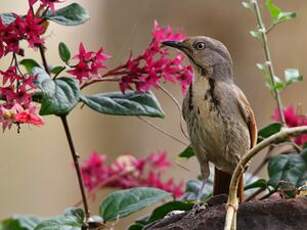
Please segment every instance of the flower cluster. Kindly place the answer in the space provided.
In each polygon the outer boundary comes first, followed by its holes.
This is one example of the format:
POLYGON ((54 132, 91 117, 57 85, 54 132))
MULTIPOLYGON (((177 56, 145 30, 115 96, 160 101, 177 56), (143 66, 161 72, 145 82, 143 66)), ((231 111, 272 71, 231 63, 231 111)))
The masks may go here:
MULTIPOLYGON (((305 115, 298 114, 295 110, 293 106, 289 106, 285 108, 284 109, 284 114, 286 123, 288 127, 295 127, 300 126, 307 125, 307 116, 305 115)), ((295 143, 299 145, 304 145, 306 142, 307 144, 307 134, 303 134, 295 138, 295 143)), ((274 112, 273 116, 273 120, 277 121, 281 121, 280 115, 278 110, 277 108, 274 112)))
POLYGON ((5 71, 0 71, 0 75, 2 78, 2 84, 3 84, 0 88, 1 99, 4 100, 4 103, 0 104, 0 122, 4 130, 11 127, 13 123, 21 124, 25 123, 39 126, 43 124, 43 120, 37 113, 36 107, 32 101, 32 97, 33 89, 35 89, 34 81, 34 77, 30 75, 22 75, 18 73, 19 69, 15 66, 11 66, 5 71))
POLYGON ((64 1, 56 0, 28 0, 30 5, 33 6, 36 2, 40 2, 41 6, 44 7, 49 7, 54 13, 55 9, 55 5, 53 4, 58 3, 60 3, 64 1))
POLYGON ((173 59, 169 57, 169 53, 167 48, 162 48, 160 43, 167 40, 180 41, 186 37, 180 33, 174 33, 171 27, 161 27, 155 20, 152 34, 153 38, 152 41, 148 47, 141 55, 135 58, 130 57, 124 67, 125 72, 120 81, 120 88, 122 92, 124 92, 129 89, 135 89, 142 92, 145 92, 149 90, 153 87, 158 87, 161 81, 168 81, 173 83, 180 82, 184 94, 192 79, 192 70, 190 65, 184 65, 183 60, 184 58, 182 54, 177 53, 173 59))
POLYGON ((105 155, 101 155, 95 152, 90 155, 88 160, 84 162, 81 168, 83 178, 85 185, 89 191, 103 187, 128 188, 143 186, 160 188, 171 193, 176 197, 180 197, 183 193, 183 183, 176 184, 172 178, 171 178, 164 182, 161 177, 164 170, 170 167, 170 163, 167 158, 166 152, 160 152, 151 154, 147 157, 143 157, 138 159, 130 155, 123 155, 119 157, 111 164, 107 164, 105 155))
POLYGON ((30 47, 34 47, 44 43, 41 37, 45 30, 42 24, 42 19, 36 17, 30 10, 24 18, 15 14, 11 14, 12 22, 8 23, 4 21, 0 18, 0 58, 8 53, 13 52, 18 54, 23 55, 23 51, 20 47, 19 44, 21 40, 27 40, 30 47))
POLYGON ((68 71, 71 74, 76 77, 79 81, 81 84, 84 80, 88 80, 90 79, 92 75, 97 75, 99 70, 105 67, 104 63, 108 58, 109 60, 110 56, 104 53, 102 48, 97 51, 98 52, 88 51, 86 50, 83 43, 80 43, 78 55, 77 53, 73 58, 78 60, 78 63, 72 67, 72 69, 68 71))

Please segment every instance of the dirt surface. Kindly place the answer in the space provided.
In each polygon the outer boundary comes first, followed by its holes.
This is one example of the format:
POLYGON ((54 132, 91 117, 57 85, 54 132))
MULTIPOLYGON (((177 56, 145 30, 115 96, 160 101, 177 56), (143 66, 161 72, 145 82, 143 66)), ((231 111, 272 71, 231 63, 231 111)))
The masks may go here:
MULTIPOLYGON (((274 199, 259 201, 247 202, 240 205, 238 215, 238 230, 307 230, 307 198, 287 199, 274 199)), ((209 202, 209 207, 205 208, 204 206, 195 207, 190 211, 165 218, 151 226, 146 228, 146 230, 207 230, 223 230, 224 226, 226 210, 225 199, 224 197, 219 197, 209 202)))

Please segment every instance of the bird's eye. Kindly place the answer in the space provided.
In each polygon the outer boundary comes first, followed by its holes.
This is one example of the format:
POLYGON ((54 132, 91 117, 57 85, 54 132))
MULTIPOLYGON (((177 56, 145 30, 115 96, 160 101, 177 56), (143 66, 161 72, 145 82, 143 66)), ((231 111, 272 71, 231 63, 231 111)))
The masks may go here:
POLYGON ((207 45, 203 42, 199 42, 195 44, 195 48, 199 50, 201 50, 205 48, 206 46, 207 45))

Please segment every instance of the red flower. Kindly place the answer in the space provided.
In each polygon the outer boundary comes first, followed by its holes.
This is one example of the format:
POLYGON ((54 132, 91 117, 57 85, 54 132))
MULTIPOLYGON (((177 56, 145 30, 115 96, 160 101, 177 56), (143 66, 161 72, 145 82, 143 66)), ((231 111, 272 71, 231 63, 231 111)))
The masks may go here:
POLYGON ((99 155, 95 151, 81 167, 82 174, 85 185, 89 191, 97 188, 101 188, 106 186, 118 188, 129 188, 143 186, 160 188, 171 193, 176 197, 183 195, 183 183, 176 184, 172 178, 165 181, 161 179, 164 170, 170 167, 170 163, 166 156, 166 152, 161 152, 150 154, 149 156, 138 159, 130 155, 123 155, 119 157, 111 164, 107 165, 105 155, 99 155))
POLYGON ((64 0, 63 1, 57 0, 29 0, 29 3, 32 7, 36 2, 40 1, 38 2, 41 2, 41 6, 45 7, 49 7, 52 11, 53 12, 55 12, 55 5, 53 4, 58 3, 64 2, 64 0))
MULTIPOLYGON (((285 120, 288 127, 295 127, 300 126, 307 125, 307 116, 305 115, 301 115, 296 112, 293 106, 289 106, 285 108, 284 107, 283 113, 284 111, 285 120)), ((304 145, 306 142, 307 144, 307 137, 306 133, 295 138, 295 143, 299 145, 304 145)), ((275 109, 273 116, 272 115, 273 120, 277 121, 281 121, 280 115, 278 109, 275 109)))
POLYGON ((23 111, 16 114, 15 117, 15 122, 21 123, 30 124, 34 125, 39 126, 43 125, 44 123, 42 119, 38 114, 37 108, 36 108, 34 104, 31 103, 29 106, 29 108, 23 111))
POLYGON ((145 92, 154 87, 158 87, 162 81, 168 81, 173 83, 180 82, 183 93, 185 93, 187 88, 192 82, 192 68, 183 64, 184 55, 177 53, 174 59, 169 58, 167 48, 161 48, 161 42, 168 40, 182 40, 186 37, 180 33, 175 33, 169 26, 164 28, 159 26, 159 24, 155 20, 152 34, 153 38, 152 41, 143 54, 135 58, 130 57, 125 65, 119 70, 125 73, 121 78, 119 83, 121 91, 124 92, 129 89, 135 89, 138 91, 145 92))
POLYGON ((91 78, 91 75, 94 75, 98 73, 99 69, 104 68, 105 68, 104 62, 110 57, 108 55, 104 53, 102 48, 100 49, 96 52, 91 51, 87 51, 84 46, 81 42, 79 48, 79 53, 73 57, 75 58, 73 59, 77 59, 78 63, 70 70, 67 72, 75 76, 80 82, 80 83, 91 78))

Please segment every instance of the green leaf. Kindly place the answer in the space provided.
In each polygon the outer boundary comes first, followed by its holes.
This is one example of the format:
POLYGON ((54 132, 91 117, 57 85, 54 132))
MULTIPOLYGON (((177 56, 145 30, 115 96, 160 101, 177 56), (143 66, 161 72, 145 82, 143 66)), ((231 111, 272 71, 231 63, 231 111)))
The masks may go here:
POLYGON ((1 221, 0 226, 0 230, 33 230, 41 221, 41 219, 37 217, 33 216, 26 216, 16 215, 12 217, 1 221))
POLYGON ((279 7, 274 4, 272 0, 266 0, 265 3, 266 7, 270 14, 274 22, 275 21, 277 20, 279 15, 282 11, 279 7))
POLYGON ((259 142, 273 135, 274 134, 278 133, 282 128, 282 125, 283 124, 275 122, 277 123, 272 123, 262 128, 258 131, 258 142, 259 142))
POLYGON ((69 49, 65 43, 61 42, 60 41, 58 48, 61 59, 63 62, 68 63, 69 59, 70 61, 71 55, 70 51, 69 49))
POLYGON ((56 76, 60 74, 60 73, 66 69, 66 67, 62 66, 56 66, 51 69, 51 73, 52 73, 56 76))
POLYGON ((250 35, 260 41, 262 41, 262 32, 260 31, 250 31, 250 35))
POLYGON ((8 25, 15 21, 16 19, 16 15, 12 13, 2 13, 1 15, 0 13, 0 18, 4 25, 8 25))
POLYGON ((33 68, 35 67, 39 67, 39 65, 35 60, 31 59, 24 59, 20 61, 20 63, 23 67, 24 65, 24 67, 28 73, 32 73, 33 68))
POLYGON ((252 9, 253 11, 253 6, 251 2, 249 0, 247 1, 242 1, 241 3, 244 8, 248 9, 252 9))
POLYGON ((49 20, 53 21, 59 24, 67 26, 74 26, 82 24, 89 20, 89 15, 85 9, 77 3, 73 3, 69 5, 55 11, 55 13, 54 13, 50 10, 46 13, 44 17, 49 20))
POLYGON ((66 211, 65 212, 63 216, 61 216, 53 217, 53 218, 43 221, 37 226, 36 226, 34 230, 80 230, 83 225, 85 221, 85 217, 84 213, 82 209, 70 209, 66 211))
POLYGON ((147 188, 136 188, 118 191, 114 192, 107 196, 100 206, 100 214, 105 221, 109 221, 124 217, 129 215, 139 210, 165 199, 169 198, 170 194, 162 190, 154 188, 147 188))
POLYGON ((185 192, 183 198, 183 200, 188 200, 193 201, 199 199, 203 200, 207 198, 212 194, 213 188, 213 183, 212 178, 209 178, 209 179, 204 186, 202 191, 200 191, 202 187, 203 181, 194 179, 190 180, 186 183, 186 187, 185 192))
POLYGON ((290 20, 296 18, 297 14, 294 12, 281 12, 278 16, 278 23, 279 23, 290 20))
POLYGON ((191 146, 188 146, 184 151, 179 154, 180 159, 181 158, 185 158, 188 159, 194 156, 195 156, 195 154, 191 146))
POLYGON ((136 223, 131 225, 130 225, 128 229, 129 230, 142 230, 144 227, 144 225, 136 223))
POLYGON ((244 187, 244 190, 247 190, 257 188, 263 188, 263 189, 267 188, 268 184, 267 186, 267 181, 264 179, 259 179, 249 184, 244 187))
POLYGON ((290 20, 296 17, 296 13, 294 12, 283 12, 281 8, 274 4, 272 0, 266 0, 265 4, 270 14, 273 21, 273 24, 277 24, 282 22, 290 20))
POLYGON ((290 182, 296 186, 300 186, 304 184, 307 180, 307 150, 305 149, 299 154, 295 153, 284 155, 284 154, 276 156, 270 159, 268 166, 269 184, 276 188, 281 181, 290 182))
POLYGON ((83 102, 92 109, 98 112, 105 114, 114 115, 135 116, 139 116, 160 117, 160 118, 164 117, 164 114, 157 99, 154 94, 150 92, 146 93, 139 93, 130 91, 123 94, 120 92, 103 93, 90 96, 81 96, 81 101, 83 102))
POLYGON ((286 83, 287 85, 291 85, 293 83, 298 82, 303 80, 303 76, 300 74, 298 69, 294 69, 290 68, 292 69, 286 69, 284 73, 285 73, 285 77, 286 83))
POLYGON ((148 224, 161 219, 165 217, 169 212, 176 210, 186 211, 192 209, 194 205, 194 203, 181 201, 172 201, 167 203, 166 203, 159 207, 155 209, 154 210, 151 215, 147 224, 148 224))
POLYGON ((80 91, 79 86, 77 80, 70 78, 63 77, 52 80, 48 74, 41 68, 35 67, 33 70, 33 75, 37 76, 36 83, 43 93, 43 96, 41 104, 40 115, 47 115, 52 114, 59 115, 66 115, 77 105, 79 101, 80 91))

